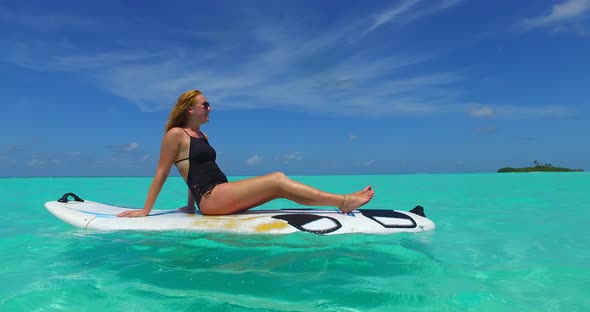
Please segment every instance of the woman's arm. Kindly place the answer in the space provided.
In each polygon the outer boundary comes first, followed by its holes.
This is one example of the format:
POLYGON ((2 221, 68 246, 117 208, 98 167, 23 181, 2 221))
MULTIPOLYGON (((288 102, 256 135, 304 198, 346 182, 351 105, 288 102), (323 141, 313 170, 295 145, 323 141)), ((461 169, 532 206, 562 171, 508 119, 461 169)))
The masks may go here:
POLYGON ((191 209, 195 209, 195 199, 192 193, 189 188, 188 194, 187 207, 191 209))
POLYGON ((188 194, 187 205, 179 208, 177 208, 177 210, 185 213, 195 213, 196 211, 196 210, 194 197, 189 188, 188 194))
POLYGON ((163 138, 160 154, 160 157, 155 175, 149 188, 147 197, 144 206, 143 210, 131 210, 123 212, 117 215, 119 217, 136 217, 147 216, 151 211, 160 192, 163 185, 167 179, 172 165, 178 153, 180 142, 180 138, 177 134, 179 133, 174 129, 169 130, 163 138))

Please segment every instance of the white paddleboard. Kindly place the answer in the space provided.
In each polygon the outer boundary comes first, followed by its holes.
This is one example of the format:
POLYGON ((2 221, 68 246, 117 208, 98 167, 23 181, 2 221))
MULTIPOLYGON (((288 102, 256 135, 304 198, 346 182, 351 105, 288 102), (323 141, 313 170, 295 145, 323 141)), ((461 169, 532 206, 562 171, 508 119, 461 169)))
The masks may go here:
POLYGON ((45 203, 45 207, 55 216, 67 223, 80 228, 99 230, 143 230, 148 231, 183 230, 209 232, 228 232, 250 234, 287 234, 297 232, 307 232, 326 235, 356 233, 387 234, 405 232, 422 232, 436 229, 434 222, 424 216, 422 207, 418 206, 409 212, 396 210, 378 209, 359 209, 349 213, 343 213, 338 210, 298 209, 263 210, 250 210, 238 214, 218 216, 185 213, 177 210, 152 210, 149 216, 136 218, 119 218, 115 216, 124 211, 137 208, 124 207, 105 204, 81 199, 73 193, 67 193, 57 201, 52 201, 45 203))

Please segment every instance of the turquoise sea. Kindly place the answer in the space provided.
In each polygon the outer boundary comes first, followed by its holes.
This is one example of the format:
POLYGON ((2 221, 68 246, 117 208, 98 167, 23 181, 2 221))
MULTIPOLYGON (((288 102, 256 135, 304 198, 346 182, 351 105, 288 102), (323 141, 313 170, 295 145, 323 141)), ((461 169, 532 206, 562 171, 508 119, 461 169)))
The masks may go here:
MULTIPOLYGON (((328 191, 350 193, 371 183, 376 191, 375 199, 366 207, 408 210, 419 204, 438 227, 434 232, 378 236, 359 234, 327 236, 304 233, 288 235, 250 235, 173 232, 89 232, 69 226, 51 215, 43 206, 44 202, 58 199, 63 193, 74 192, 86 199, 127 206, 142 206, 151 177, 81 178, 0 178, 0 210, 4 216, 0 220, 0 311, 556 311, 590 311, 590 173, 544 173, 510 174, 476 174, 375 175, 371 176, 292 176, 297 180, 328 191)), ((157 202, 157 209, 172 209, 184 205, 187 189, 180 177, 170 177, 157 202)), ((279 200, 261 207, 269 209, 300 207, 285 200, 279 200)))

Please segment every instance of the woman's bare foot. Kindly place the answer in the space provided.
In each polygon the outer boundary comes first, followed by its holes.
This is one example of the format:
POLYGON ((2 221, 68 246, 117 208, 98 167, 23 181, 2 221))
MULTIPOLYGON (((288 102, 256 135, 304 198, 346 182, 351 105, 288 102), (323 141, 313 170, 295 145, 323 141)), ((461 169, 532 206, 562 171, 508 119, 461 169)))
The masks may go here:
POLYGON ((369 186, 364 189, 360 191, 347 195, 345 197, 340 207, 339 207, 341 211, 346 213, 351 212, 356 209, 366 204, 372 199, 374 195, 374 190, 369 186))
POLYGON ((349 194, 350 195, 358 195, 362 194, 366 192, 372 191, 374 192, 372 188, 372 186, 366 186, 365 188, 359 191, 349 194))

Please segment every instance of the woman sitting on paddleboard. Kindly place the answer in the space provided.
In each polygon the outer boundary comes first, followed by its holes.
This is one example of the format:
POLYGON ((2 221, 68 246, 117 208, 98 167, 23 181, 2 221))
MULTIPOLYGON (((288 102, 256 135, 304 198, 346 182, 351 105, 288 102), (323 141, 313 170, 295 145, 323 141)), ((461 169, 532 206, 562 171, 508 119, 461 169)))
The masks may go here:
POLYGON ((209 144, 207 135, 200 131, 200 126, 208 122, 211 108, 204 95, 199 90, 190 90, 180 95, 176 104, 170 114, 161 146, 160 157, 155 175, 150 186, 143 210, 131 210, 120 213, 118 217, 136 217, 147 216, 150 212, 173 164, 176 166, 189 187, 189 198, 186 212, 196 204, 204 215, 220 215, 238 213, 278 198, 285 198, 303 205, 314 206, 336 206, 343 212, 350 212, 370 201, 375 193, 369 185, 356 193, 341 195, 324 192, 292 180, 280 172, 233 182, 229 182, 216 163, 216 152, 209 144))

